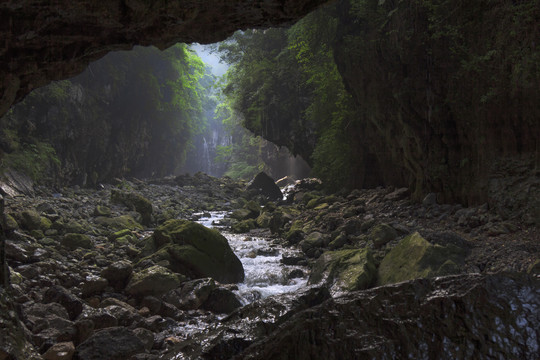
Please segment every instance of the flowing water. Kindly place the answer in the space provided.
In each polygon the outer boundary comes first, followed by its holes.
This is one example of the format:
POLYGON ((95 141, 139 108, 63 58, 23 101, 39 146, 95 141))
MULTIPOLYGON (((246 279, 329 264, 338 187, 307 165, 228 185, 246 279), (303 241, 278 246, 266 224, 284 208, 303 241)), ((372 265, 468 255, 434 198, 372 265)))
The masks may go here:
MULTIPOLYGON (((296 291, 307 284, 307 271, 305 267, 294 265, 286 265, 282 263, 282 257, 301 257, 300 251, 284 248, 263 237, 251 236, 244 234, 233 234, 219 230, 227 239, 232 249, 243 264, 245 275, 244 283, 238 284, 237 294, 245 305, 255 300, 269 296, 296 291)), ((225 212, 211 212, 199 217, 198 222, 207 227, 220 229, 221 222, 226 214, 225 212)))

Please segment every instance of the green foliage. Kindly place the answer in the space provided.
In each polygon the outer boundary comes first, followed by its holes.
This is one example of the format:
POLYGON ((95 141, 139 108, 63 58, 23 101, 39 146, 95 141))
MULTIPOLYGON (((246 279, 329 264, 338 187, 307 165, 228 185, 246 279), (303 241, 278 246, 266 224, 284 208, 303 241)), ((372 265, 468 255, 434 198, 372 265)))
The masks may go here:
POLYGON ((64 182, 84 178, 89 184, 125 176, 161 176, 171 174, 182 166, 193 138, 204 130, 207 123, 205 108, 211 102, 210 93, 214 80, 199 57, 184 44, 178 44, 164 51, 153 48, 136 47, 132 52, 112 52, 99 61, 92 63, 86 71, 73 79, 55 82, 46 87, 35 90, 24 101, 1 120, 0 148, 6 153, 4 164, 28 171, 33 178, 41 173, 46 159, 60 160, 62 164, 59 174, 64 182), (38 146, 38 156, 34 151, 33 146, 38 146), (57 157, 53 156, 55 148, 57 157))
POLYGON ((260 171, 266 170, 266 166, 261 157, 261 149, 265 146, 265 141, 260 137, 254 135, 241 126, 241 116, 232 109, 228 99, 223 99, 216 109, 215 118, 222 122, 231 139, 230 145, 221 145, 217 147, 217 154, 215 161, 227 164, 227 169, 224 175, 228 176, 234 179, 244 179, 248 180, 252 178, 260 171))
MULTIPOLYGON (((346 91, 335 63, 332 48, 336 34, 337 19, 331 7, 307 16, 289 29, 271 29, 264 31, 256 30, 236 33, 232 39, 219 47, 222 59, 232 64, 223 90, 230 103, 230 111, 243 115, 241 124, 256 134, 279 145, 287 146, 293 153, 302 155, 311 162, 315 175, 321 177, 329 188, 338 188, 348 185, 346 174, 350 172, 350 161, 352 157, 351 138, 346 128, 356 118, 350 95, 346 91)), ((223 154, 230 153, 233 149, 222 149, 223 154)))
POLYGON ((49 175, 60 166, 60 162, 56 155, 55 151, 50 144, 42 142, 38 142, 35 144, 23 144, 19 150, 10 154, 5 154, 1 162, 0 170, 3 171, 10 168, 26 174, 33 180, 37 182, 41 181, 45 176, 49 175))

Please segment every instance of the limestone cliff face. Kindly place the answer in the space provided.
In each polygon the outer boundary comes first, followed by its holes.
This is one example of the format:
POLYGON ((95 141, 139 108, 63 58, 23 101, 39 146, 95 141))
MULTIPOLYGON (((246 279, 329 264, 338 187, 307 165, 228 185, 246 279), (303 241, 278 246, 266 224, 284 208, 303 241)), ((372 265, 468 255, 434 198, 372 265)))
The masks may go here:
MULTIPOLYGON (((335 45, 335 59, 346 86, 361 110, 358 132, 358 158, 365 163, 357 177, 369 175, 379 184, 410 187, 417 200, 429 192, 438 192, 442 201, 459 201, 466 204, 489 202, 494 193, 505 191, 504 182, 516 183, 515 173, 533 172, 540 168, 540 90, 539 51, 538 47, 540 8, 537 1, 522 1, 518 2, 490 1, 457 2, 444 0, 403 2, 366 0, 362 1, 341 1, 339 7, 339 40, 335 45)), ((526 197, 533 198, 540 193, 538 186, 534 184, 519 190, 526 197)))
POLYGON ((85 0, 44 2, 35 0, 7 0, 0 5, 0 116, 4 114, 12 104, 19 101, 32 90, 55 80, 68 78, 82 72, 89 62, 98 59, 111 50, 129 49, 135 45, 154 45, 160 48, 166 48, 177 42, 195 42, 208 43, 222 40, 238 29, 270 26, 294 21, 327 0, 282 0, 262 1, 242 0, 174 1, 160 0, 156 1, 128 0, 95 1, 85 0))

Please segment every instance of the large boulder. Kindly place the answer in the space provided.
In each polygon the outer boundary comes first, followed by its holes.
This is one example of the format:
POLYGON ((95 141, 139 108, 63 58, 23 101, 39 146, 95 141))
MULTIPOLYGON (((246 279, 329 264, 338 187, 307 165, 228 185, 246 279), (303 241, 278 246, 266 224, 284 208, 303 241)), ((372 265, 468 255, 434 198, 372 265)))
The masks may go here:
POLYGON ((254 179, 247 185, 247 190, 252 190, 259 194, 267 197, 272 200, 280 200, 283 198, 283 194, 272 178, 265 173, 261 172, 256 175, 254 179))
MULTIPOLYGON (((237 358, 262 360, 269 359, 288 359, 291 353, 297 360, 338 359, 502 359, 514 359, 535 360, 539 358, 540 338, 540 280, 520 275, 489 275, 468 274, 430 279, 422 279, 345 294, 299 313, 282 323, 278 330, 261 336, 253 340, 244 335, 243 340, 251 340, 255 344, 245 350, 236 350, 237 358)), ((243 339, 236 338, 237 344, 243 339)))
POLYGON ((432 244, 425 239, 417 232, 415 232, 400 241, 383 259, 379 267, 378 276, 378 283, 381 285, 389 284, 417 278, 426 278, 454 274, 461 272, 467 250, 452 243, 448 243, 444 245, 436 244, 432 244))
POLYGON ((366 248, 362 249, 350 249, 335 251, 328 251, 322 254, 315 263, 307 284, 316 284, 321 282, 329 288, 332 293, 368 289, 375 281, 377 271, 371 251, 366 248))
POLYGON ((242 264, 233 252, 228 243, 226 238, 216 230, 207 228, 200 224, 185 220, 176 219, 168 221, 156 229, 152 237, 153 247, 158 250, 149 258, 168 260, 170 269, 194 279, 198 278, 211 277, 222 283, 236 283, 244 281, 244 270, 242 264))

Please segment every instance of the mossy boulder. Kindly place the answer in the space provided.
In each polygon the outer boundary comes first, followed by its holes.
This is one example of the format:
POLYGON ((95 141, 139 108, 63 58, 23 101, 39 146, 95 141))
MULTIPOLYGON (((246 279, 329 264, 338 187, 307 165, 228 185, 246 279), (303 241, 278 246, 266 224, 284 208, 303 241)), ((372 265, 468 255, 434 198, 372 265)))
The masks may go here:
POLYGON ((369 238, 373 241, 373 245, 376 249, 380 248, 396 238, 398 236, 397 232, 394 228, 387 224, 383 223, 375 226, 372 228, 369 234, 369 238))
POLYGON ((326 241, 329 240, 327 236, 319 232, 313 232, 308 235, 299 244, 302 250, 307 256, 312 256, 316 253, 313 251, 324 246, 326 241))
POLYGON ((42 216, 41 218, 40 216, 40 230, 46 231, 52 227, 52 222, 51 220, 47 218, 42 216))
POLYGON ((242 282, 244 278, 243 266, 230 247, 226 239, 217 230, 207 228, 200 224, 185 220, 176 219, 168 221, 156 229, 152 237, 153 244, 158 251, 149 257, 161 257, 170 263, 170 268, 191 278, 211 277, 222 283, 233 283, 242 282))
POLYGON ((9 214, 6 214, 5 216, 5 220, 6 230, 15 230, 19 228, 19 224, 17 222, 14 217, 9 214))
POLYGON ((231 226, 231 230, 235 233, 244 233, 248 232, 252 229, 253 229, 257 228, 257 224, 255 220, 256 219, 249 219, 247 220, 239 221, 235 223, 231 226))
POLYGON ((20 213, 21 226, 25 229, 28 230, 36 230, 40 229, 41 225, 41 217, 36 211, 32 210, 25 210, 20 213))
POLYGON ((60 240, 61 245, 71 250, 74 250, 80 248, 89 249, 93 247, 92 241, 89 237, 83 234, 67 233, 60 240))
POLYGON ((107 217, 99 217, 95 218, 95 223, 105 226, 110 229, 114 231, 119 231, 124 229, 135 230, 143 230, 143 226, 136 221, 131 216, 127 215, 120 216, 111 218, 107 217))
POLYGON ((268 212, 263 212, 257 217, 256 222, 258 227, 263 228, 269 228, 271 220, 272 220, 272 214, 268 212))
POLYGON ((102 205, 97 205, 95 209, 94 210, 94 216, 103 216, 107 217, 111 216, 112 213, 110 208, 106 206, 102 205))
POLYGON ((240 209, 235 210, 231 215, 232 218, 237 220, 241 220, 254 219, 258 217, 261 211, 261 209, 259 205, 254 201, 249 201, 240 209))
POLYGON ((463 265, 467 250, 450 243, 445 246, 430 243, 426 240, 417 232, 415 232, 400 241, 383 259, 379 267, 378 274, 378 284, 383 285, 419 278, 427 278, 460 273, 463 265))
POLYGON ((148 226, 151 224, 153 209, 151 202, 140 194, 132 192, 127 192, 113 189, 111 192, 111 202, 114 203, 121 204, 129 208, 138 212, 141 216, 142 220, 141 219, 142 224, 148 226))
POLYGON ((156 265, 135 273, 134 272, 126 287, 126 291, 133 296, 159 295, 167 292, 180 286, 182 282, 186 280, 182 275, 174 273, 168 269, 158 265, 156 265))
POLYGON ((377 272, 376 266, 370 249, 365 248, 361 249, 350 249, 335 251, 330 251, 323 253, 315 263, 308 281, 309 284, 324 283, 330 290, 333 293, 366 289, 375 283, 377 272))
POLYGON ((82 234, 91 231, 91 229, 89 225, 84 221, 80 221, 70 220, 70 221, 66 223, 62 223, 62 230, 67 233, 77 233, 82 234))

